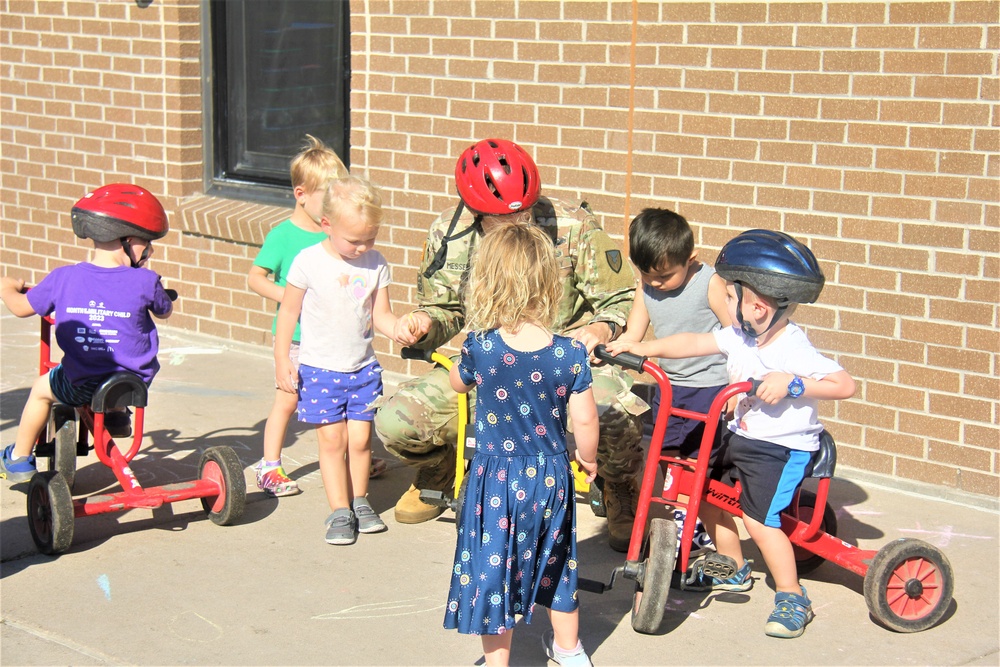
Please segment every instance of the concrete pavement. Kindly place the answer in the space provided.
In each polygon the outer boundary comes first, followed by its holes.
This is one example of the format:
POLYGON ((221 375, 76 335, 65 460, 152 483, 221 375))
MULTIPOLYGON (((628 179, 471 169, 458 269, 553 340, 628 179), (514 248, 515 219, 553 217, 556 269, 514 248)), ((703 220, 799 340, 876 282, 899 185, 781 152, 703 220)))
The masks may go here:
MULTIPOLYGON (((220 443, 233 447, 247 468, 248 504, 240 524, 223 528, 208 521, 197 500, 76 520, 73 547, 56 558, 37 554, 25 519, 25 484, 0 483, 0 663, 7 665, 469 665, 481 660, 480 640, 441 629, 454 547, 454 524, 451 515, 417 526, 395 524, 391 507, 412 478, 394 459, 386 476, 371 482, 370 499, 390 528, 385 534, 363 535, 351 548, 326 545, 323 521, 329 512, 319 476, 314 433, 296 425, 285 452, 285 468, 305 490, 300 496, 276 500, 257 492, 250 466, 260 458, 262 428, 273 397, 270 351, 161 327, 161 371, 150 392, 145 445, 132 466, 144 486, 194 479, 201 450, 220 443)), ((581 594, 581 637, 597 665, 739 664, 744 665, 997 665, 1000 660, 998 514, 973 498, 941 499, 933 487, 905 493, 870 482, 838 477, 831 488, 841 539, 872 549, 900 537, 917 537, 941 548, 955 572, 954 604, 942 624, 922 633, 900 634, 883 629, 869 618, 860 577, 827 562, 804 578, 817 616, 801 639, 781 641, 764 636, 762 627, 774 600, 759 554, 747 541, 746 554, 757 560, 753 591, 708 595, 671 590, 661 635, 645 636, 631 630, 629 614, 634 584, 626 579, 605 595, 581 594)), ((3 312, 1 349, 0 442, 10 444, 37 365, 37 319, 19 320, 3 312)), ((608 549, 603 522, 582 505, 578 530, 582 574, 605 581, 624 556, 608 549)), ((540 639, 549 626, 541 613, 532 625, 519 624, 514 637, 513 665, 545 665, 540 639)), ((79 460, 76 494, 116 487, 112 474, 92 456, 79 460)))

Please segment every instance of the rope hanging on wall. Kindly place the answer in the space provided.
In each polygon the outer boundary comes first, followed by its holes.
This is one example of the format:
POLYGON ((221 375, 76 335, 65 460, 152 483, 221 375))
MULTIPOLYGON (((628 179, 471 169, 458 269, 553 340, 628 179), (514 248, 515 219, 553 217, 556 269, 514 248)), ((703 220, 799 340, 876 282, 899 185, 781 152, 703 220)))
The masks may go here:
POLYGON ((635 101, 636 67, 637 29, 638 13, 638 0, 632 0, 632 18, 630 52, 629 85, 627 125, 627 145, 624 206, 623 217, 623 227, 624 249, 627 257, 628 245, 628 239, 630 216, 629 217, 630 207, 633 161, 633 144, 635 101))

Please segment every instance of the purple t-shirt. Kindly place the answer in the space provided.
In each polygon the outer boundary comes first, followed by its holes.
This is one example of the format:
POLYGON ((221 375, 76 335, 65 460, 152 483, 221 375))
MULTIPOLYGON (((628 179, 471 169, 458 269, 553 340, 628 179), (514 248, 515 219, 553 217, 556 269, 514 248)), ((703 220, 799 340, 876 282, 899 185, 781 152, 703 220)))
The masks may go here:
POLYGON ((157 359, 158 339, 155 325, 150 314, 165 315, 171 311, 172 304, 156 273, 148 269, 127 267, 103 268, 87 262, 55 269, 38 284, 27 292, 28 301, 37 314, 44 316, 54 314, 56 339, 63 352, 62 365, 67 378, 74 386, 94 377, 104 377, 120 370, 135 372, 149 385, 159 368, 157 359))

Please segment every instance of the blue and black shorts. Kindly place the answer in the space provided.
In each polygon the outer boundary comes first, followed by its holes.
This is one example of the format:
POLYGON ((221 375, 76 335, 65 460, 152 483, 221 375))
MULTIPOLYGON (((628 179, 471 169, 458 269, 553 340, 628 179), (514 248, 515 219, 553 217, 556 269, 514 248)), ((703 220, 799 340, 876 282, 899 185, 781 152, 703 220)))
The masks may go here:
POLYGON ((747 438, 727 430, 723 435, 721 445, 712 458, 712 477, 730 485, 738 480, 741 485, 740 506, 743 514, 769 527, 781 527, 780 513, 791 504, 795 492, 803 480, 812 457, 812 452, 791 449, 769 442, 747 438))

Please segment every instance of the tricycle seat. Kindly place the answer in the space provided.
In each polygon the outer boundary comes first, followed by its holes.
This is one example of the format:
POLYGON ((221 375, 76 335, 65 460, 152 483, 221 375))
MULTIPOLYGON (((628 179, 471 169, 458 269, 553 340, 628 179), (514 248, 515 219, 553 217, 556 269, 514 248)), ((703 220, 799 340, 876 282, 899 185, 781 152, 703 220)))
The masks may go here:
POLYGON ((114 409, 120 409, 128 407, 146 407, 148 396, 148 388, 141 378, 136 374, 126 371, 120 371, 109 376, 96 390, 91 401, 91 409, 96 413, 101 413, 114 409))
POLYGON ((821 434, 820 439, 820 447, 817 451, 813 453, 810 465, 810 470, 806 476, 816 478, 833 478, 835 469, 837 456, 835 441, 828 431, 824 430, 821 434))

